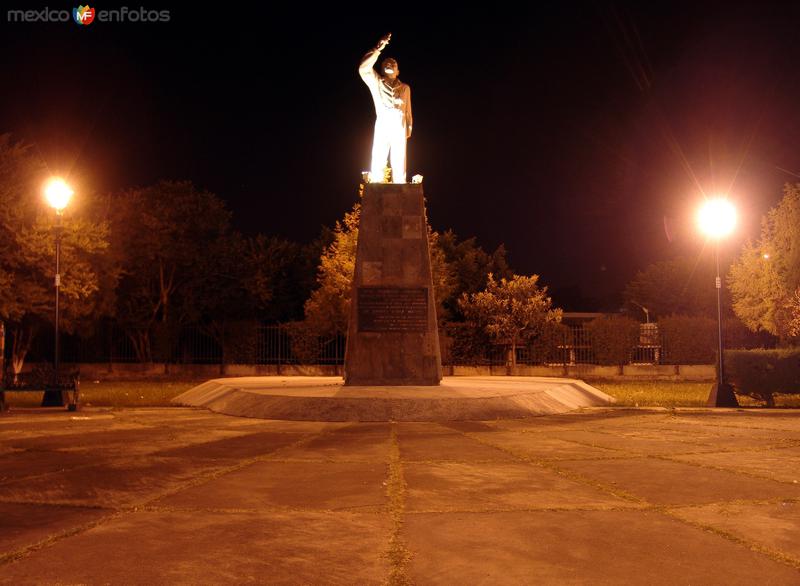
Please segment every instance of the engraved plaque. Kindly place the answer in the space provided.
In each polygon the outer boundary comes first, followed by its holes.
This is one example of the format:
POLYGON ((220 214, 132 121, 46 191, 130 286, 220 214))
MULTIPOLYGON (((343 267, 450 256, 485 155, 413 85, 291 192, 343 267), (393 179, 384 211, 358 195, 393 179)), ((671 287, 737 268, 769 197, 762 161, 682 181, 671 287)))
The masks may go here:
POLYGON ((358 332, 427 332, 428 302, 428 293, 427 288, 367 287, 359 287, 357 291, 358 325, 358 332))

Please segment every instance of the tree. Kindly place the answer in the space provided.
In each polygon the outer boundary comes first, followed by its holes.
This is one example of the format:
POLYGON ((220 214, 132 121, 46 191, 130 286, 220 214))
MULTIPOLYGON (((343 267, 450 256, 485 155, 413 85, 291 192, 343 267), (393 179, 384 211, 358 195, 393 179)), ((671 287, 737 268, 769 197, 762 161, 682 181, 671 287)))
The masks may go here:
POLYGON ((152 337, 154 328, 158 326, 160 343, 168 348, 179 326, 197 319, 202 310, 197 305, 197 287, 204 287, 217 278, 218 260, 224 258, 235 265, 238 261, 230 256, 236 254, 233 242, 226 242, 231 236, 230 213, 217 195, 196 189, 189 181, 162 181, 148 188, 131 189, 113 196, 111 210, 113 242, 116 257, 121 259, 122 278, 117 289, 116 318, 133 344, 138 360, 153 361, 152 337))
POLYGON ((242 235, 234 231, 224 231, 203 248, 202 254, 198 255, 181 293, 181 305, 185 322, 196 324, 198 328, 216 341, 222 350, 221 368, 230 361, 227 341, 234 336, 253 338, 255 329, 253 319, 259 309, 269 303, 272 297, 271 281, 254 277, 256 267, 249 243, 242 235))
POLYGON ((268 237, 261 234, 247 239, 237 232, 223 233, 215 242, 210 242, 203 256, 198 257, 193 275, 183 294, 183 301, 190 311, 189 320, 218 342, 223 351, 223 364, 246 354, 243 339, 253 339, 257 322, 296 319, 313 281, 313 266, 309 252, 313 247, 304 247, 279 237, 268 237))
POLYGON ((800 337, 800 288, 793 293, 789 302, 790 315, 789 326, 789 334, 794 337, 800 337))
MULTIPOLYGON (((14 143, 8 134, 0 136, 0 286, 0 319, 8 321, 12 351, 12 368, 16 374, 20 371, 31 344, 40 326, 53 320, 54 304, 55 213, 43 200, 42 189, 47 176, 45 165, 31 153, 31 147, 22 143, 14 143)), ((74 332, 91 317, 104 313, 110 304, 108 293, 116 282, 117 274, 107 254, 108 242, 108 225, 102 218, 101 202, 93 193, 81 192, 63 214, 63 231, 61 251, 60 325, 66 332, 74 332), (110 289, 104 284, 112 284, 110 289)))
POLYGON ((478 245, 475 237, 460 241, 452 230, 448 230, 438 236, 436 248, 440 249, 449 272, 450 286, 442 302, 443 308, 443 317, 448 321, 464 321, 459 305, 459 300, 464 293, 469 294, 475 293, 484 288, 490 272, 498 278, 511 278, 513 274, 507 262, 505 246, 501 244, 490 254, 486 252, 478 245))
POLYGON ((314 290, 305 305, 305 315, 309 326, 320 335, 333 335, 347 331, 352 283, 355 269, 355 261, 360 213, 360 204, 356 203, 351 211, 346 213, 342 221, 337 221, 333 233, 333 240, 324 250, 320 259, 317 276, 318 287, 314 290))
POLYGON ((246 280, 254 290, 253 294, 261 296, 260 290, 269 290, 269 301, 259 306, 258 315, 262 321, 274 323, 285 322, 302 319, 305 305, 316 282, 316 271, 324 246, 329 241, 323 241, 322 236, 309 244, 303 245, 275 236, 260 235, 253 238, 248 238, 246 256, 251 273, 246 280))
POLYGON ((638 273, 626 286, 624 294, 625 301, 630 307, 632 314, 641 316, 642 308, 647 308, 651 319, 675 314, 692 315, 714 315, 716 310, 716 298, 713 286, 714 278, 713 268, 710 263, 687 257, 679 257, 654 263, 638 273))
POLYGON ((441 245, 442 235, 432 230, 429 224, 427 228, 434 293, 438 326, 443 326, 452 316, 447 306, 448 300, 453 298, 457 290, 457 285, 453 267, 448 261, 441 245))
POLYGON ((479 326, 497 342, 509 345, 509 362, 513 370, 516 365, 516 347, 541 335, 546 325, 551 322, 561 322, 562 310, 552 308, 552 300, 547 294, 547 287, 538 287, 538 275, 527 276, 513 275, 511 279, 501 278, 498 282, 490 272, 484 291, 470 294, 464 293, 459 302, 459 306, 468 320, 479 326))
POLYGON ((748 241, 743 247, 741 254, 731 267, 728 277, 727 283, 732 295, 734 311, 741 321, 752 331, 764 330, 784 339, 788 333, 788 327, 786 309, 788 294, 780 276, 775 269, 775 265, 763 256, 762 246, 748 241))
POLYGON ((778 336, 783 343, 796 342, 798 333, 795 326, 800 315, 800 304, 797 300, 800 295, 800 183, 785 185, 783 198, 775 208, 771 209, 763 219, 760 239, 755 243, 749 242, 745 244, 739 257, 734 263, 728 277, 728 285, 731 290, 735 314, 753 331, 764 330, 778 336))

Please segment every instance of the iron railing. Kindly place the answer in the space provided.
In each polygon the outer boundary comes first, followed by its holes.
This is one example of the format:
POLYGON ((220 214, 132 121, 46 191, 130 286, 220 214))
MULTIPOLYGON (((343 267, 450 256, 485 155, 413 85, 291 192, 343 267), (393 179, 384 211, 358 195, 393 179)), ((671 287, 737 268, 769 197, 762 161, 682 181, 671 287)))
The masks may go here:
MULTIPOLYGON (((230 328, 222 340, 209 334, 209 330, 194 326, 185 326, 172 333, 149 332, 148 336, 140 336, 134 331, 127 331, 114 322, 99 322, 90 335, 62 335, 61 354, 63 362, 82 363, 121 363, 142 361, 135 339, 146 339, 149 343, 149 361, 182 364, 313 364, 340 365, 344 363, 346 340, 345 335, 315 336, 294 324, 262 325, 255 323, 242 323, 230 328)), ((522 365, 589 365, 597 363, 589 330, 579 324, 562 328, 549 337, 516 348, 516 363, 522 365)), ((679 359, 655 324, 641 324, 638 344, 631 348, 626 362, 632 364, 675 364, 679 359)), ((477 355, 459 359, 452 351, 452 342, 446 328, 440 332, 443 363, 447 365, 503 365, 509 362, 509 345, 488 343, 477 355)), ((42 330, 36 335, 26 361, 41 362, 52 360, 53 331, 42 330)), ((12 350, 7 342, 6 355, 12 350)))
MULTIPOLYGON (((147 360, 180 364, 218 364, 222 363, 265 364, 320 364, 343 365, 346 339, 344 335, 326 336, 314 336, 287 325, 240 324, 220 340, 205 329, 195 326, 185 326, 174 332, 161 335, 153 330, 145 337, 134 331, 128 331, 111 322, 104 322, 88 335, 62 335, 61 346, 62 361, 74 363, 132 363, 147 360), (137 351, 137 340, 147 340, 147 352, 137 351)), ((53 331, 42 330, 36 335, 26 360, 36 362, 52 360, 53 331)))

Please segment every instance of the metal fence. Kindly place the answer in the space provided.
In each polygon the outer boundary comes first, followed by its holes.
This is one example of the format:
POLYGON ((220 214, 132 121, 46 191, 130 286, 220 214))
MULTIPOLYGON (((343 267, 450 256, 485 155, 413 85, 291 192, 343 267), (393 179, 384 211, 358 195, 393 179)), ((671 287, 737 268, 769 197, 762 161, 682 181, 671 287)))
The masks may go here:
MULTIPOLYGON (((269 325, 242 322, 228 331, 223 343, 203 329, 195 326, 186 326, 169 335, 150 334, 153 361, 180 364, 311 364, 340 365, 344 363, 346 340, 344 335, 321 337, 310 334, 297 324, 269 325)), ((134 344, 135 332, 128 332, 112 322, 97 323, 94 332, 82 336, 64 335, 61 342, 61 361, 84 363, 120 363, 141 361, 134 344)), ((521 365, 589 365, 598 363, 589 331, 580 324, 559 329, 555 335, 516 348, 516 362, 521 365)), ((685 357, 679 359, 670 349, 670 343, 659 330, 657 324, 641 324, 638 344, 630 348, 627 362, 631 364, 675 364, 676 359, 686 364, 685 357)), ((446 329, 440 332, 443 363, 447 365, 503 365, 509 362, 508 345, 489 344, 481 348, 479 355, 458 359, 452 351, 452 341, 446 329)), ((35 362, 53 360, 53 333, 45 330, 38 333, 26 360, 35 362)), ((713 347, 710 354, 697 363, 713 363, 713 347)), ((6 344, 6 353, 10 353, 10 344, 6 344)))
MULTIPOLYGON (((342 335, 327 337, 319 337, 296 331, 289 325, 266 325, 251 324, 237 327, 222 342, 198 326, 185 326, 159 340, 159 334, 152 334, 148 337, 153 361, 180 364, 218 364, 223 363, 264 364, 318 364, 341 365, 344 361, 346 337, 342 335)), ((127 331, 113 323, 106 322, 97 326, 94 332, 82 335, 61 335, 61 358, 63 362, 86 363, 133 363, 142 361, 134 342, 137 333, 127 331)), ((35 362, 52 360, 54 341, 52 331, 43 330, 37 333, 26 360, 35 362)))
MULTIPOLYGON (((564 328, 548 338, 525 345, 517 345, 516 350, 516 363, 520 365, 551 365, 555 366, 590 365, 598 364, 592 345, 590 332, 580 325, 564 328)), ((663 336, 649 327, 656 324, 642 324, 642 331, 638 345, 631 347, 627 362, 631 364, 665 364, 665 357, 663 336)), ((443 358, 446 364, 461 365, 481 364, 495 366, 505 365, 510 362, 509 345, 492 345, 479 357, 472 356, 459 359, 446 349, 443 358)))
MULTIPOLYGON (((541 365, 564 366, 595 365, 601 363, 597 356, 592 343, 591 332, 581 324, 574 324, 559 329, 547 336, 525 345, 517 345, 516 350, 516 363, 520 365, 541 365)), ((659 329, 656 323, 641 324, 637 343, 628 350, 623 363, 637 365, 650 365, 687 363, 686 355, 678 356, 671 349, 670 342, 659 329)), ((454 365, 481 365, 502 366, 510 363, 510 348, 508 344, 492 345, 481 352, 479 356, 471 355, 464 357, 458 357, 445 345, 443 359, 444 363, 454 365)), ((689 360, 689 363, 712 363, 715 346, 705 349, 704 356, 697 356, 697 360, 689 360)))

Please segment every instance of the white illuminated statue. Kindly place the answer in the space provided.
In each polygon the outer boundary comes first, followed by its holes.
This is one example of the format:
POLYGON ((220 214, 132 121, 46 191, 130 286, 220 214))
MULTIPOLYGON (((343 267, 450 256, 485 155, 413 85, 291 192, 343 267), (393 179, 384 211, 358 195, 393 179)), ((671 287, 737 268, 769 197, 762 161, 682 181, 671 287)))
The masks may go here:
POLYGON ((409 86, 398 79, 399 71, 397 62, 392 58, 384 59, 380 66, 380 73, 373 68, 382 51, 391 40, 391 32, 380 39, 376 47, 365 55, 359 66, 359 74, 369 88, 375 105, 376 115, 370 175, 370 180, 374 182, 382 182, 388 155, 394 183, 406 183, 406 140, 411 136, 412 128, 411 91, 409 86))

